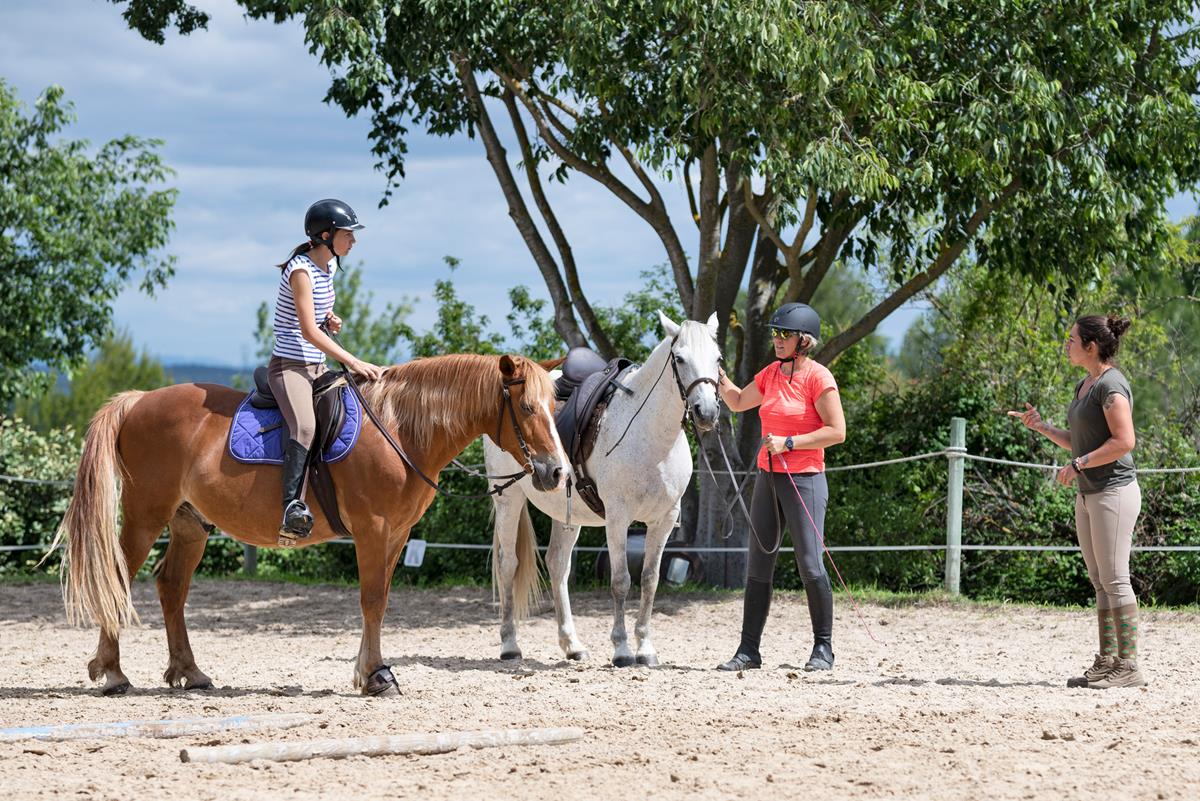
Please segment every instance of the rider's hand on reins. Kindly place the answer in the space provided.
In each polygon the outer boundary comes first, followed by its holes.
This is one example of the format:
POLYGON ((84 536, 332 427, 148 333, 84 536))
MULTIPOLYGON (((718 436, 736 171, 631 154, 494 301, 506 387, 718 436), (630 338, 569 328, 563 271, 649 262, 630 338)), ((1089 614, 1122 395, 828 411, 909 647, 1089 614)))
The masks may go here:
POLYGON ((356 359, 345 366, 350 370, 350 372, 361 378, 373 381, 377 380, 383 376, 383 368, 371 363, 361 360, 356 359))

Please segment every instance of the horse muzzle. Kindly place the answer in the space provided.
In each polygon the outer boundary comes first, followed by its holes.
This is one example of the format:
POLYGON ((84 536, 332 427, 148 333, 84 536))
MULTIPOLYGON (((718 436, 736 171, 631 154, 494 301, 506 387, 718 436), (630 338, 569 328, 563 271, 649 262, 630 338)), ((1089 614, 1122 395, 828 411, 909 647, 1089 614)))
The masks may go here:
POLYGON ((533 466, 532 481, 535 488, 540 491, 554 491, 561 488, 565 480, 565 472, 561 460, 553 456, 534 456, 531 461, 533 466))
POLYGON ((720 406, 715 399, 703 398, 697 402, 690 404, 691 415, 697 428, 701 431, 706 432, 713 430, 719 421, 720 413, 720 406))

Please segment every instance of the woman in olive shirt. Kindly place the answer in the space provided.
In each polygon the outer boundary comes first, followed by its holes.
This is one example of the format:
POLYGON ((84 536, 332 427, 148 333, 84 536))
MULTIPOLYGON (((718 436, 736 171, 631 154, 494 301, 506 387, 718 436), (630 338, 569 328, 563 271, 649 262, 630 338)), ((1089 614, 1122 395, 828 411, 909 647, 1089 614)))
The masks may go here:
POLYGON ((1072 460, 1057 474, 1057 481, 1064 486, 1077 485, 1076 512, 1077 536, 1097 598, 1100 649, 1091 668, 1081 676, 1068 680, 1068 686, 1100 689, 1143 686, 1147 683, 1138 669, 1138 605, 1130 581, 1129 561, 1133 532, 1142 501, 1131 454, 1136 442, 1132 417, 1132 393, 1126 377, 1112 364, 1121 338, 1130 325, 1127 319, 1090 315, 1079 318, 1071 329, 1065 348, 1070 364, 1086 369, 1088 374, 1076 387, 1068 412, 1068 430, 1051 427, 1028 402, 1024 412, 1009 411, 1026 425, 1072 453, 1072 460))

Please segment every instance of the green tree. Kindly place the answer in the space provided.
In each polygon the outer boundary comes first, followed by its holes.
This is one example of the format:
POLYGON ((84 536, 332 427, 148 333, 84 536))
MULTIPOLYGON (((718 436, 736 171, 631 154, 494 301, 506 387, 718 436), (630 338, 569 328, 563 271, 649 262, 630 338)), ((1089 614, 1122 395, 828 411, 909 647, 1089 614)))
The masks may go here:
MULTIPOLYGON (((406 298, 397 304, 387 304, 381 313, 374 314, 372 308, 375 293, 362 289, 362 269, 348 262, 339 272, 336 282, 335 312, 342 318, 343 328, 339 338, 346 349, 359 358, 376 364, 387 365, 400 361, 402 357, 400 344, 412 333, 406 321, 412 310, 412 302, 406 298)), ((265 361, 270 358, 274 343, 272 320, 274 303, 263 302, 257 310, 257 325, 254 335, 258 356, 265 361)))
POLYGON ((100 341, 96 353, 85 366, 69 374, 68 387, 64 390, 56 386, 41 395, 17 399, 14 412, 42 433, 54 429, 70 428, 81 437, 95 412, 115 393, 132 389, 150 390, 169 383, 162 364, 146 352, 136 353, 130 334, 122 332, 108 335, 100 341))
MULTIPOLYGON (((740 286, 748 286, 737 381, 743 384, 768 357, 767 317, 779 300, 810 301, 840 260, 870 272, 877 293, 859 318, 830 333, 815 357, 828 363, 874 331, 892 311, 969 260, 995 275, 1027 275, 1050 287, 1087 285, 1106 265, 1123 264, 1137 270, 1160 257, 1170 235, 1163 202, 1200 177, 1200 116, 1197 112, 1198 32, 1192 1, 1047 3, 1036 0, 921 2, 914 0, 649 0, 625 3, 584 0, 522 5, 505 0, 311 0, 238 0, 252 18, 301 21, 311 50, 334 72, 328 96, 349 114, 370 113, 374 150, 391 181, 403 179, 409 129, 479 138, 509 210, 551 297, 555 328, 569 346, 590 342, 605 355, 616 353, 612 333, 591 303, 544 179, 596 181, 660 239, 681 307, 695 320, 717 311, 723 347, 740 286), (668 213, 667 192, 686 194, 696 228, 681 229, 668 213)), ((128 7, 165 26, 180 9, 178 0, 131 0, 128 7)), ((755 414, 737 432, 743 461, 758 447, 755 414)), ((714 540, 706 523, 700 541, 714 540)))
MULTIPOLYGON (((487 316, 478 314, 473 305, 458 297, 452 278, 436 280, 433 292, 434 300, 437 306, 437 313, 432 329, 422 334, 411 333, 408 337, 412 357, 422 357, 453 353, 469 353, 492 354, 502 352, 505 338, 497 333, 487 331, 490 321, 487 316)), ((460 264, 460 260, 448 255, 442 258, 452 274, 460 264)))
MULTIPOLYGON (((871 332, 888 313, 942 276, 969 251, 989 270, 1014 271, 1064 283, 1087 279, 1105 261, 1141 265, 1162 246, 1165 197, 1197 181, 1200 120, 1195 110, 1197 29, 1191 2, 1129 4, 1115 0, 1049 9, 1040 2, 808 2, 789 0, 603 2, 576 0, 530 6, 499 0, 359 0, 353 3, 240 0, 251 17, 302 21, 311 48, 335 73, 328 96, 350 113, 371 112, 376 152, 392 180, 403 178, 409 126, 415 123, 438 135, 479 136, 516 223, 549 288, 558 332, 571 345, 584 341, 575 313, 600 351, 611 351, 611 341, 583 292, 568 242, 559 225, 537 167, 547 164, 559 180, 580 176, 599 182, 661 238, 683 308, 696 319, 718 309, 723 324, 750 266, 749 346, 764 348, 759 317, 782 291, 786 300, 810 300, 838 258, 854 260, 887 279, 877 303, 827 342, 820 355, 826 362, 871 332), (694 213, 698 246, 694 265, 667 211, 660 180, 680 176, 694 213), (511 125, 529 207, 492 117, 495 110, 511 125), (622 161, 634 178, 626 183, 612 168, 622 161)), ((128 13, 152 36, 175 18, 204 25, 180 0, 131 0, 128 13)))
POLYGON ((0 294, 5 300, 5 323, 0 328, 0 407, 49 378, 37 365, 65 371, 77 362, 111 329, 113 299, 135 274, 142 272, 141 289, 151 294, 171 277, 173 258, 158 255, 173 226, 170 215, 177 192, 159 187, 171 173, 155 151, 161 142, 126 135, 94 149, 87 141, 59 138, 73 119, 70 104, 63 101, 63 89, 49 87, 29 113, 8 84, 0 80, 0 294))

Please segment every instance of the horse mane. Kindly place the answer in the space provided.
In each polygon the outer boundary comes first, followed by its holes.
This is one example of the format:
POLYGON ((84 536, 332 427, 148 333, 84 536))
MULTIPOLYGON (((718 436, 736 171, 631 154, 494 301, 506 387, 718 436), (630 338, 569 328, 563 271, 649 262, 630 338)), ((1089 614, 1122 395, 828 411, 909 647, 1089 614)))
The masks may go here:
MULTIPOLYGON (((442 356, 420 358, 407 363, 387 367, 380 380, 362 385, 363 396, 369 402, 385 429, 396 432, 402 444, 423 451, 429 448, 434 430, 442 429, 452 438, 468 435, 468 423, 486 416, 495 416, 499 408, 502 387, 498 356, 451 354, 442 356)), ((524 399, 535 406, 544 402, 552 405, 553 388, 548 374, 534 362, 523 356, 511 356, 524 380, 524 399)))

